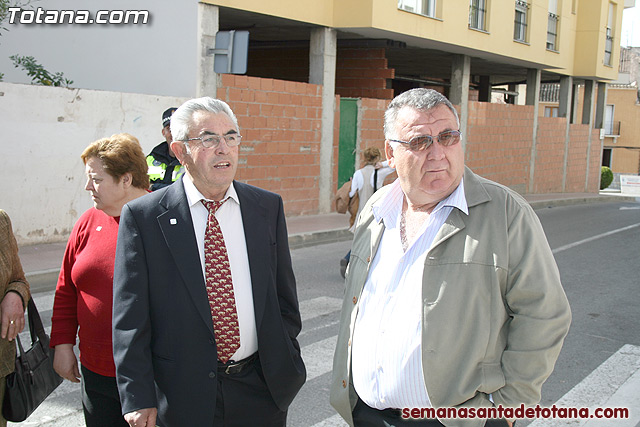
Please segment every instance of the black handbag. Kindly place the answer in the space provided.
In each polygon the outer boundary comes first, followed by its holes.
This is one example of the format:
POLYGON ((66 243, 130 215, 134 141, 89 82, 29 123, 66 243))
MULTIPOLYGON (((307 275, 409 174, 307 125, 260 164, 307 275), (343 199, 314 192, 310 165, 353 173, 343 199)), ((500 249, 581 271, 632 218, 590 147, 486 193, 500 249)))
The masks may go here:
POLYGON ((14 422, 22 422, 60 385, 63 380, 53 369, 53 349, 49 349, 49 338, 46 334, 40 317, 34 302, 30 299, 27 306, 29 327, 31 339, 31 348, 25 351, 18 336, 16 340, 18 348, 15 363, 15 371, 7 376, 2 412, 5 419, 14 422))

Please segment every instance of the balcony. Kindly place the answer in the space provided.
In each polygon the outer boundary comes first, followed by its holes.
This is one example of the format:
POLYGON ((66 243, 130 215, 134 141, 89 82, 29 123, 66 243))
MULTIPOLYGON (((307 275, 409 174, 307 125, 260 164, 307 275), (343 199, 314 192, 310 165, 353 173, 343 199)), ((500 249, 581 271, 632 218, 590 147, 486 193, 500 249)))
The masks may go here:
POLYGON ((605 122, 604 125, 603 130, 605 138, 606 137, 611 137, 616 138, 620 136, 622 134, 620 133, 621 127, 621 122, 619 121, 614 121, 610 122, 605 122))

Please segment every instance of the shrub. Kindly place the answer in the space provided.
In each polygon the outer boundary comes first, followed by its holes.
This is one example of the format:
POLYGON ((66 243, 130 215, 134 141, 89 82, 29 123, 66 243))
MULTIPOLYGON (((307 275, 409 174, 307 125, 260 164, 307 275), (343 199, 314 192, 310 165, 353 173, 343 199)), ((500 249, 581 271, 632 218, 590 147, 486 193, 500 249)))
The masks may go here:
POLYGON ((609 187, 613 180, 613 173, 609 167, 603 166, 602 165, 601 170, 600 190, 607 189, 605 188, 609 187))

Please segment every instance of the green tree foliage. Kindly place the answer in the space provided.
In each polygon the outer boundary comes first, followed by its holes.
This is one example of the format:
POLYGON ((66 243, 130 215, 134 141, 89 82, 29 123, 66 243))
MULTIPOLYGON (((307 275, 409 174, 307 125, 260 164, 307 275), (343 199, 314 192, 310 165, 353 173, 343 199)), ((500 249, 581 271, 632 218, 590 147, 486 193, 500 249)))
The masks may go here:
POLYGON ((31 56, 12 55, 10 58, 13 62, 15 67, 21 67, 27 74, 31 79, 31 84, 38 84, 48 86, 60 86, 69 87, 74 81, 65 78, 62 72, 52 73, 48 71, 31 56))
POLYGON ((609 167, 605 166, 601 167, 601 173, 600 190, 607 189, 605 188, 609 187, 613 180, 613 173, 609 167))

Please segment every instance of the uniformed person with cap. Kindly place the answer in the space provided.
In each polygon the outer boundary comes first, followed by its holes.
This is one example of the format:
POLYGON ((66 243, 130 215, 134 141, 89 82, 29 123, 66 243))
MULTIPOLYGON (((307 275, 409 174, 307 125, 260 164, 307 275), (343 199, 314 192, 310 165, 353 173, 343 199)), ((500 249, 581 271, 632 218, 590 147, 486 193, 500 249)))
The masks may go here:
POLYGON ((171 134, 170 127, 171 116, 176 109, 175 107, 171 107, 163 112, 162 119, 162 133, 165 138, 165 141, 156 146, 146 158, 148 166, 148 173, 150 180, 150 190, 154 191, 167 186, 176 181, 182 174, 184 170, 179 161, 171 150, 170 145, 173 139, 171 134))

